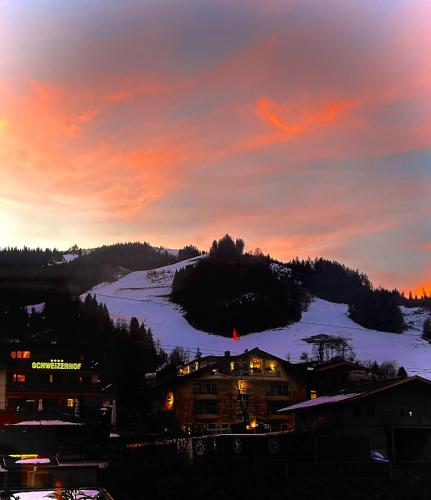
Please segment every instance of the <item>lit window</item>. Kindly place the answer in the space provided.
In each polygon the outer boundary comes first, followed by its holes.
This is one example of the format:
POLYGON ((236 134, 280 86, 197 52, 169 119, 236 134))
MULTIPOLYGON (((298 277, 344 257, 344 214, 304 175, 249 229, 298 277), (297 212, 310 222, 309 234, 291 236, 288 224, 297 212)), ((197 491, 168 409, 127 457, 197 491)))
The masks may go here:
POLYGON ((15 355, 17 354, 16 351, 12 351, 10 354, 10 356, 12 359, 16 359, 17 356, 15 355))
POLYGON ((310 399, 312 399, 312 400, 317 398, 317 391, 315 390, 311 390, 310 393, 310 399))
POLYGON ((256 372, 260 372, 262 368, 262 363, 261 359, 257 358, 252 358, 250 362, 250 366, 251 370, 256 372))
POLYGON ((75 401, 74 398, 68 398, 67 401, 67 407, 71 408, 75 407, 74 406, 75 401))
POLYGON ((52 383, 54 382, 54 378, 53 374, 50 374, 49 377, 49 382, 52 383))
POLYGON ((17 351, 16 353, 16 357, 20 359, 29 359, 30 357, 30 351, 17 351))
POLYGON ((272 360, 268 361, 267 360, 267 365, 266 369, 269 371, 275 371, 276 367, 276 362, 272 360))
POLYGON ((14 373, 13 376, 13 381, 15 382, 24 383, 26 380, 26 376, 23 374, 18 374, 14 373))
POLYGON ((230 363, 230 367, 231 371, 234 371, 235 367, 235 365, 234 361, 231 361, 230 363))

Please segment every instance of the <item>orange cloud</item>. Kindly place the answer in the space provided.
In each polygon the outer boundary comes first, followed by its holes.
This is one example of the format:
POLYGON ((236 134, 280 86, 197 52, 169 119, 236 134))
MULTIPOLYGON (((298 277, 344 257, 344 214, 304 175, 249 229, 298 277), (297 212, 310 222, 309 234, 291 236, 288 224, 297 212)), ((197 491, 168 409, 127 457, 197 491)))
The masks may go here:
MULTIPOLYGON (((339 114, 345 112, 350 109, 355 105, 355 101, 350 99, 346 100, 332 102, 324 106, 320 109, 314 110, 300 110, 299 115, 294 123, 288 123, 276 112, 277 105, 266 97, 262 97, 257 104, 257 113, 262 119, 288 135, 297 135, 302 134, 307 130, 315 125, 319 125, 332 122, 337 118, 339 114)), ((278 106, 279 112, 288 111, 290 106, 278 106)))

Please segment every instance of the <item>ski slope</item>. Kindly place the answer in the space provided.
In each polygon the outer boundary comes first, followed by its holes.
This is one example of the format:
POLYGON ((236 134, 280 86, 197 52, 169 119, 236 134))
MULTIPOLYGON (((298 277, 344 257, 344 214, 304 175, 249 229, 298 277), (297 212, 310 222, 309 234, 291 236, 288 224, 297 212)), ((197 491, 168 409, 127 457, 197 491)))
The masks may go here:
POLYGON ((311 353, 312 345, 306 342, 305 338, 318 334, 342 336, 349 341, 359 360, 396 361, 399 366, 403 365, 411 376, 417 374, 431 378, 431 344, 421 339, 422 325, 426 315, 416 308, 412 309, 402 308, 405 320, 409 327, 403 334, 386 333, 365 329, 347 317, 347 305, 328 302, 317 298, 312 302, 300 321, 288 327, 249 334, 236 341, 232 339, 206 333, 195 329, 185 320, 179 307, 168 300, 175 271, 188 265, 192 265, 205 255, 154 270, 132 272, 111 283, 102 283, 88 292, 94 294, 99 302, 105 303, 113 319, 128 321, 133 315, 150 327, 156 340, 168 351, 176 346, 182 346, 194 353, 198 347, 203 354, 221 354, 227 350, 235 354, 257 347, 283 358, 289 357, 292 362, 298 361, 302 352, 311 353))

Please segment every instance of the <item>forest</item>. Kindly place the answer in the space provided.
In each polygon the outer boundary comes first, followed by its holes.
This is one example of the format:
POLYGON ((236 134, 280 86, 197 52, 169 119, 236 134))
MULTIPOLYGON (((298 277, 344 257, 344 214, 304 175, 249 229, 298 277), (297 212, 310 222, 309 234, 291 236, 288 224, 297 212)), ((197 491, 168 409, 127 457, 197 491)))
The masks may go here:
POLYGON ((234 240, 229 234, 212 244, 208 258, 176 272, 173 283, 172 300, 183 308, 187 320, 195 327, 208 332, 228 336, 232 335, 233 327, 243 334, 285 326, 292 322, 299 321, 304 310, 313 296, 329 301, 348 304, 350 317, 360 325, 374 330, 402 333, 406 326, 399 306, 409 302, 397 290, 375 289, 366 275, 334 261, 321 258, 301 260, 296 258, 285 264, 258 253, 244 253, 245 242, 240 239, 234 240))
MULTIPOLYGON (((431 308, 431 299, 425 294, 419 298, 409 293, 407 297, 399 291, 373 287, 367 275, 333 260, 321 258, 295 259, 288 262, 277 261, 259 251, 245 252, 245 241, 226 235, 219 240, 215 240, 208 252, 208 258, 176 272, 171 299, 182 307, 189 322, 204 331, 229 336, 235 327, 243 334, 284 326, 299 319, 313 296, 330 301, 348 304, 350 317, 359 324, 367 328, 401 333, 405 328, 400 306, 431 308)), ((58 302, 65 293, 76 298, 100 283, 113 280, 130 271, 151 269, 167 265, 206 253, 191 244, 180 249, 177 257, 162 249, 155 248, 148 243, 133 242, 106 245, 90 250, 83 250, 75 246, 67 251, 80 257, 68 262, 63 261, 63 252, 56 249, 0 248, 0 314, 7 310, 10 315, 19 317, 23 305, 58 302)), ((431 338, 428 327, 423 337, 431 338)))
POLYGON ((230 337, 235 327, 242 334, 276 328, 300 320, 302 313, 308 302, 308 296, 303 288, 293 279, 287 275, 280 279, 271 267, 271 258, 260 254, 252 255, 244 252, 244 242, 238 238, 235 242, 228 234, 225 237, 213 243, 207 259, 202 259, 193 266, 189 266, 176 272, 173 282, 171 299, 183 308, 187 319, 193 326, 204 331, 230 337))

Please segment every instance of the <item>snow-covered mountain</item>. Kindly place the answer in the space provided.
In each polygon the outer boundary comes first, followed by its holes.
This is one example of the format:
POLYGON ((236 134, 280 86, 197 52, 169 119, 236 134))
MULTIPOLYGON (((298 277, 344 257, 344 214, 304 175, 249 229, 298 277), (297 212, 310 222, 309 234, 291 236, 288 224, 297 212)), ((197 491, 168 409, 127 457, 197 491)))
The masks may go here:
POLYGON ((341 336, 347 339, 360 360, 376 360, 380 362, 394 359, 399 366, 404 366, 409 374, 418 374, 431 378, 431 344, 421 339, 422 326, 426 314, 417 308, 402 308, 408 328, 403 334, 385 333, 364 328, 351 320, 347 315, 347 305, 328 302, 320 299, 315 299, 303 315, 301 321, 284 328, 249 334, 237 340, 209 334, 195 329, 185 320, 179 307, 169 301, 168 296, 171 292, 173 278, 175 271, 193 263, 205 255, 154 270, 132 272, 111 283, 102 283, 89 291, 97 297, 98 301, 106 304, 111 315, 115 319, 128 321, 134 315, 152 329, 154 337, 168 350, 175 346, 182 346, 194 353, 198 347, 203 354, 220 354, 227 350, 234 354, 251 348, 258 347, 282 358, 289 356, 292 361, 298 361, 302 352, 311 352, 312 345, 303 340, 317 334, 324 334, 341 336))

